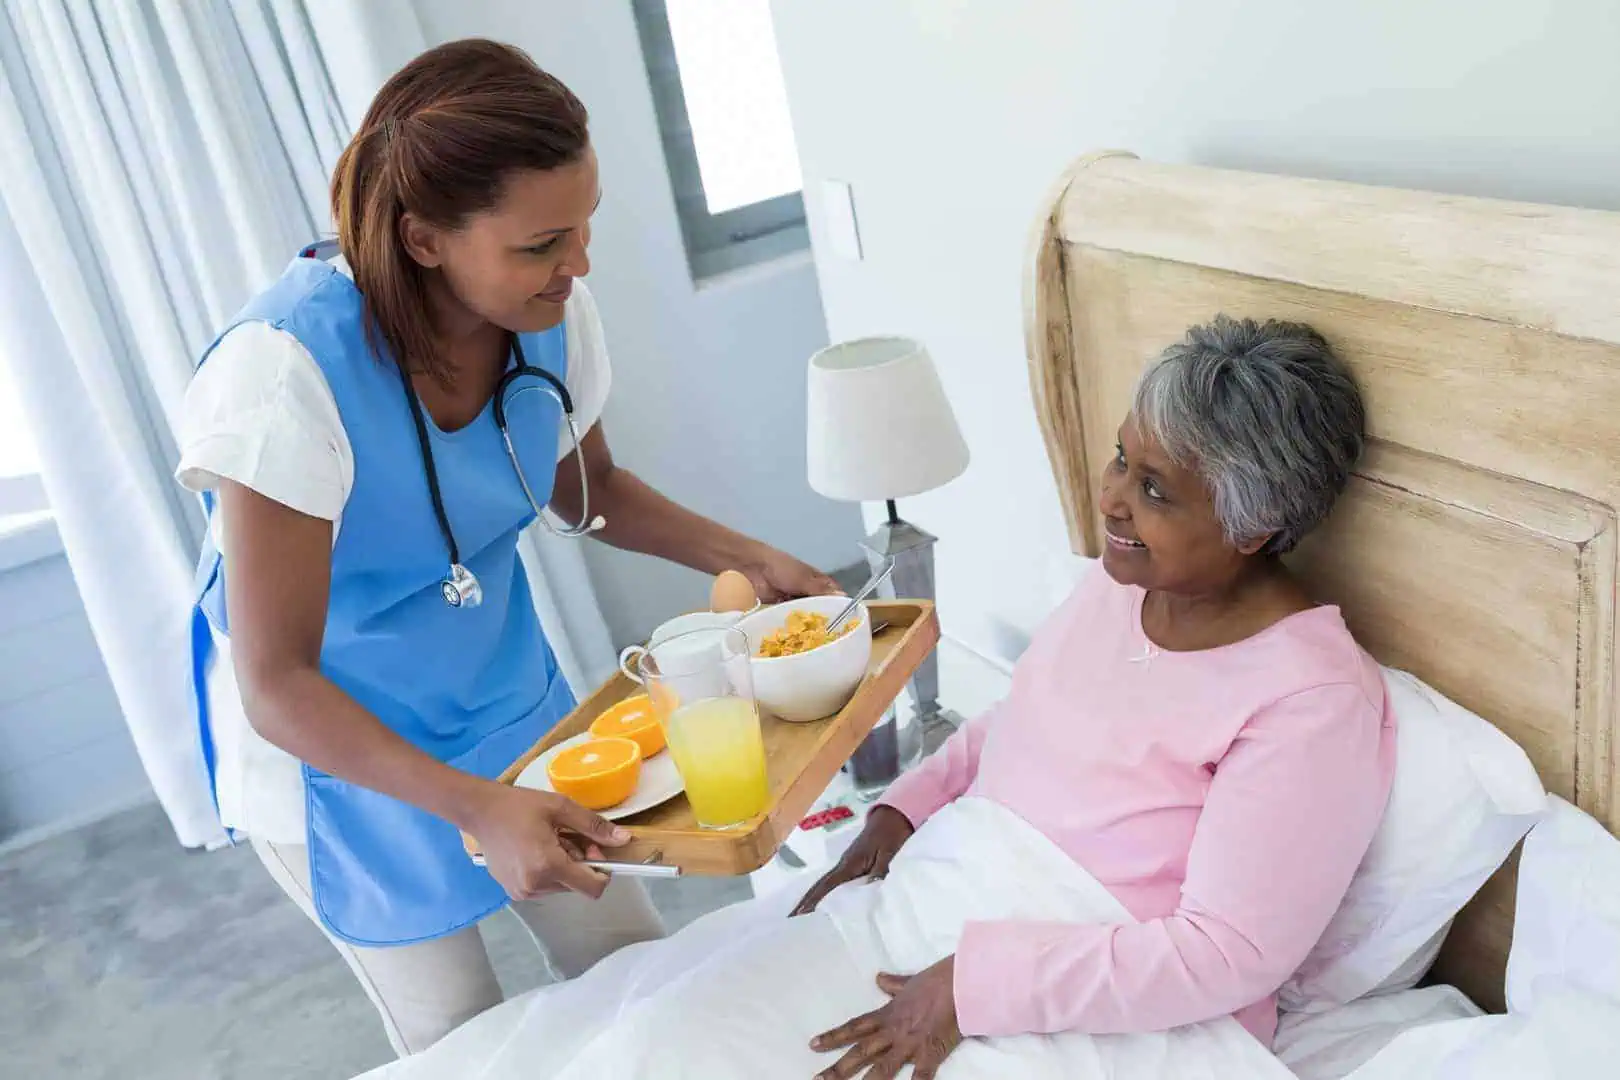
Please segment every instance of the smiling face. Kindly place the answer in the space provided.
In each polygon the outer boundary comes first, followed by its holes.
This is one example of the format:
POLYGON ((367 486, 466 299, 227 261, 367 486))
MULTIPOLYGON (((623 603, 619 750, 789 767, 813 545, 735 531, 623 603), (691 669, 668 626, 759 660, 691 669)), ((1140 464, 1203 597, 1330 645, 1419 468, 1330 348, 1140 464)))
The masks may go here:
POLYGON ((498 202, 489 210, 471 215, 458 229, 440 229, 406 217, 401 228, 406 247, 417 263, 440 271, 445 289, 460 308, 482 320, 514 333, 536 333, 560 324, 575 279, 589 273, 590 221, 601 199, 596 154, 588 146, 578 160, 552 169, 515 171, 503 182, 498 202))
POLYGON ((1183 595, 1211 595, 1230 587, 1246 567, 1246 559, 1264 545, 1265 538, 1239 547, 1228 542, 1206 485, 1197 473, 1174 462, 1157 443, 1143 433, 1130 416, 1119 429, 1115 456, 1106 467, 1099 488, 1099 507, 1105 519, 1104 568, 1118 583, 1183 595))

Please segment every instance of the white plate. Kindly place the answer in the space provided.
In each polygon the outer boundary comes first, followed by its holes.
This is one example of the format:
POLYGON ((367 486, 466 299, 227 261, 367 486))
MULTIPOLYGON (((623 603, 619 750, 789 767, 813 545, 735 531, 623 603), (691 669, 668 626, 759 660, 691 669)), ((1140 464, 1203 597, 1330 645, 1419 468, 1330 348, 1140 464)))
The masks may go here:
MULTIPOLYGON (((682 793, 685 786, 667 749, 643 761, 637 788, 627 800, 598 813, 607 820, 614 821, 651 809, 682 793)), ((522 771, 515 781, 515 785, 542 791, 555 791, 547 773, 547 763, 565 749, 592 740, 590 733, 582 733, 549 749, 522 771)))

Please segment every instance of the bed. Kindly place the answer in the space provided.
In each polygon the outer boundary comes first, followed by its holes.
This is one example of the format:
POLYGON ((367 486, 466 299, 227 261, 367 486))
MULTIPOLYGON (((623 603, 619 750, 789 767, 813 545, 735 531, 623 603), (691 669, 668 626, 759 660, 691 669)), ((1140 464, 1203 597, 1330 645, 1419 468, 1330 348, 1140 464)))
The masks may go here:
MULTIPOLYGON (((1295 564, 1322 598, 1340 604, 1355 635, 1383 664, 1406 669, 1498 726, 1527 751, 1546 786, 1615 831, 1620 824, 1620 741, 1616 737, 1616 507, 1620 496, 1620 214, 1140 161, 1126 152, 1103 152, 1081 158, 1060 178, 1036 225, 1026 279, 1026 338, 1033 398, 1076 553, 1101 554, 1094 479, 1109 454, 1142 360, 1217 311, 1307 321, 1325 334, 1355 370, 1370 406, 1370 451, 1331 521, 1302 547, 1295 564)), ((1503 974, 1512 933, 1515 861, 1509 861, 1457 919, 1431 976, 1493 1012, 1503 1009, 1503 974)))
MULTIPOLYGON (((1297 566, 1321 597, 1339 604, 1360 641, 1383 663, 1409 671, 1496 725, 1526 750, 1546 786, 1615 831, 1620 824, 1620 770, 1615 693, 1616 506, 1620 488, 1620 252, 1620 215, 1147 162, 1119 152, 1081 158, 1061 179, 1038 217, 1026 280, 1027 347, 1034 402, 1076 553, 1097 556, 1102 529, 1091 495, 1143 360, 1217 311, 1303 320, 1322 330, 1356 371, 1370 406, 1371 449, 1333 519, 1297 553, 1297 566)), ((1456 920, 1427 987, 1284 1023, 1278 1042, 1296 1073, 1311 1080, 1345 1076, 1407 1026, 1503 1007, 1503 974, 1512 934, 1515 863, 1510 860, 1456 920)), ((479 1073, 476 1056, 513 1038, 523 1025, 522 1002, 512 1002, 472 1022, 426 1055, 377 1071, 375 1080, 424 1080, 479 1073)), ((732 933, 723 911, 708 937, 715 944, 732 933)))

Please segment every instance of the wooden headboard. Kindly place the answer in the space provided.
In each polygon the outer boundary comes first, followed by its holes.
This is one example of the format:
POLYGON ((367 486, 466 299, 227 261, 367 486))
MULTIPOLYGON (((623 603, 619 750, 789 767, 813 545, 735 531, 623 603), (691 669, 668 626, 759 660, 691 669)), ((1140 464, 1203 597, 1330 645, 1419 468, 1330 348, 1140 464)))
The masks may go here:
MULTIPOLYGON (((1076 552, 1100 554, 1095 487, 1142 366, 1191 326, 1217 314, 1287 318, 1313 324, 1354 369, 1369 406, 1370 451, 1330 521, 1302 547, 1294 562, 1320 598, 1340 604, 1355 635, 1381 662, 1410 671, 1505 731, 1526 749, 1547 786, 1615 830, 1620 824, 1620 738, 1616 738, 1616 506, 1620 504, 1620 214, 1145 162, 1119 152, 1082 158, 1061 178, 1035 229, 1026 285, 1026 331, 1033 393, 1076 552)), ((1459 917, 1434 974, 1495 1012, 1502 1008, 1502 979, 1511 935, 1514 865, 1509 864, 1459 917)))

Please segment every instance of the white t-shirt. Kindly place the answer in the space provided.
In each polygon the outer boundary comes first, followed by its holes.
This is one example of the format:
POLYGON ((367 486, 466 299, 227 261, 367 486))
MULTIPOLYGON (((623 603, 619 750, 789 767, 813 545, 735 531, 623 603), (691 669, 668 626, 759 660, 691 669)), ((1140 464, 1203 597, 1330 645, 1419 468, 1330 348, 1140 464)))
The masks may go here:
MULTIPOLYGON (((290 334, 260 322, 247 322, 228 331, 189 385, 182 413, 177 480, 194 493, 212 489, 225 478, 306 514, 333 522, 334 541, 355 475, 352 450, 329 385, 309 351, 290 334)), ((241 703, 227 639, 215 633, 216 654, 208 673, 208 702, 216 751, 216 785, 224 825, 273 844, 306 842, 304 789, 299 761, 260 737, 249 724, 241 703)), ((581 437, 598 422, 611 385, 611 371, 599 314, 585 283, 577 281, 565 308, 567 379, 581 437)), ((558 462, 574 449, 566 424, 559 428, 558 462)), ((212 523, 216 543, 220 543, 220 515, 217 509, 212 523)), ((333 267, 353 276, 341 257, 333 267)))

